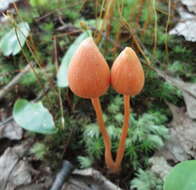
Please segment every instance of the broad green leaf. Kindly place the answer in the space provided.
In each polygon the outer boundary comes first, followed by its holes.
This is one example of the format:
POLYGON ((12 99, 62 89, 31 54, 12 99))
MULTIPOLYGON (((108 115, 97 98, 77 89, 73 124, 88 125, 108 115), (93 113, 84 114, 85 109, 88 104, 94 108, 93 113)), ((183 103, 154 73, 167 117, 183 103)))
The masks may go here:
POLYGON ((87 32, 82 33, 73 43, 69 48, 63 58, 58 72, 57 75, 57 83, 58 87, 64 88, 62 87, 68 87, 68 82, 67 77, 68 67, 72 57, 74 54, 76 50, 82 41, 88 37, 89 37, 90 31, 85 31, 87 32))
POLYGON ((15 103, 13 111, 13 115, 14 119, 18 125, 27 130, 43 134, 52 134, 56 132, 57 131, 54 125, 53 117, 52 116, 49 112, 48 109, 45 108, 41 102, 35 103, 28 102, 27 100, 23 99, 18 99, 15 103))
POLYGON ((164 184, 164 190, 196 190, 196 160, 188 160, 190 161, 185 161, 178 164, 174 167, 166 178, 164 184))
POLYGON ((28 37, 30 30, 28 23, 24 22, 23 22, 19 24, 14 28, 12 29, 8 33, 4 35, 0 41, 0 52, 1 50, 4 56, 8 56, 13 55, 13 56, 17 54, 21 51, 21 49, 24 45, 27 37, 28 37))

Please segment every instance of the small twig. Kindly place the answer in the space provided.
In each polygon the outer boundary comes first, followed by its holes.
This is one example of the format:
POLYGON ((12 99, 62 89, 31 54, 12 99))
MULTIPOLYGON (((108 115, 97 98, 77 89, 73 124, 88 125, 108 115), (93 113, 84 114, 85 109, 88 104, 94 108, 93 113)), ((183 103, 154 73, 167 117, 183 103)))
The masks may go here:
POLYGON ((61 190, 62 187, 66 180, 67 180, 74 169, 74 166, 68 161, 64 160, 63 163, 63 165, 61 169, 57 174, 54 182, 50 190, 61 190))
POLYGON ((38 96, 33 100, 32 99, 32 103, 39 101, 41 98, 42 100, 42 96, 43 97, 49 92, 50 88, 51 87, 48 87, 39 92, 38 96))
POLYGON ((152 0, 152 3, 154 15, 154 43, 153 52, 155 55, 156 51, 155 53, 157 46, 157 35, 158 21, 158 17, 156 9, 156 0, 152 0))
POLYGON ((31 69, 34 64, 35 63, 31 62, 23 69, 25 70, 23 70, 14 77, 7 85, 0 90, 0 99, 1 99, 14 87, 27 72, 31 69))
POLYGON ((0 127, 3 126, 8 123, 12 121, 13 120, 13 116, 11 116, 9 117, 2 122, 0 123, 0 127))
MULTIPOLYGON (((61 121, 62 129, 66 128, 65 127, 64 114, 63 106, 63 103, 61 95, 61 90, 59 87, 57 90, 58 94, 58 98, 60 107, 61 117, 61 121)), ((58 65, 59 67, 58 60, 57 45, 57 40, 55 36, 54 39, 54 60, 56 68, 56 72, 58 72, 58 65)))
POLYGON ((166 55, 167 63, 169 63, 169 55, 168 40, 168 34, 170 22, 171 12, 171 0, 168 0, 168 16, 165 29, 166 36, 165 43, 165 47, 166 55))

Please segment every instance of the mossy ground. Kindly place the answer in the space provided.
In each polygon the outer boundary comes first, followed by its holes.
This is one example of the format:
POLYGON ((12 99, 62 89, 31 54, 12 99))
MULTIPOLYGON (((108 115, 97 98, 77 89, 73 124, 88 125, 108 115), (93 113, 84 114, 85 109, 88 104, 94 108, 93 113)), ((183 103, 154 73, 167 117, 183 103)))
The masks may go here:
MULTIPOLYGON (((35 99, 40 91, 44 88, 48 89, 46 94, 41 100, 50 111, 54 118, 56 126, 61 130, 53 136, 44 136, 28 134, 29 137, 35 137, 35 142, 45 144, 42 146, 34 147, 34 153, 40 159, 42 164, 50 165, 54 171, 60 166, 63 159, 67 159, 74 163, 77 167, 81 167, 81 163, 78 160, 78 156, 83 156, 91 160, 91 164, 122 187, 128 189, 129 183, 135 175, 135 172, 140 168, 146 169, 148 166, 148 160, 157 148, 141 147, 130 145, 129 150, 124 159, 122 173, 116 176, 108 174, 103 161, 103 144, 100 136, 94 144, 88 142, 86 127, 95 122, 95 114, 89 100, 85 100, 74 96, 69 89, 62 89, 61 94, 63 105, 64 123, 64 127, 62 126, 61 115, 56 78, 55 57, 54 53, 56 47, 58 54, 57 61, 60 63, 65 52, 83 29, 88 28, 93 29, 93 35, 98 42, 99 40, 99 46, 110 66, 115 58, 125 46, 131 46, 134 48, 141 59, 144 67, 146 80, 144 89, 140 95, 132 98, 131 104, 134 117, 131 123, 136 126, 145 113, 149 115, 149 122, 155 116, 159 120, 154 123, 166 126, 171 118, 171 114, 166 102, 170 102, 178 106, 184 105, 181 92, 158 76, 156 72, 150 69, 146 60, 150 61, 152 65, 183 79, 184 81, 195 82, 196 67, 194 65, 196 58, 194 54, 195 48, 192 43, 186 42, 183 37, 169 36, 167 32, 174 26, 172 18, 176 16, 175 9, 172 9, 168 27, 168 4, 161 1, 152 1, 152 3, 143 0, 113 1, 113 5, 101 4, 105 1, 90 1, 86 0, 80 4, 76 1, 66 1, 66 5, 61 1, 51 3, 43 6, 40 3, 20 5, 17 14, 13 16, 16 22, 23 20, 28 22, 31 26, 32 42, 36 48, 32 55, 29 51, 28 47, 24 47, 24 51, 29 61, 36 61, 36 57, 38 61, 35 69, 39 77, 38 79, 33 71, 24 76, 18 85, 1 101, 1 105, 7 108, 10 113, 13 105, 17 98, 25 98, 29 100, 35 99), (57 44, 54 47, 54 36, 57 40, 57 44)), ((101 99, 108 126, 114 126, 112 133, 119 133, 119 127, 122 121, 122 98, 118 94, 111 89, 101 99)), ((18 72, 22 68, 27 64, 22 53, 12 57, 0 57, 0 84, 3 88, 18 72)), ((143 146, 149 143, 142 135, 150 135, 141 129, 143 146)), ((10 24, 0 31, 1 38, 12 25, 10 24)), ((119 138, 114 137, 114 141, 119 138)), ((91 133, 93 133, 93 127, 91 133)))

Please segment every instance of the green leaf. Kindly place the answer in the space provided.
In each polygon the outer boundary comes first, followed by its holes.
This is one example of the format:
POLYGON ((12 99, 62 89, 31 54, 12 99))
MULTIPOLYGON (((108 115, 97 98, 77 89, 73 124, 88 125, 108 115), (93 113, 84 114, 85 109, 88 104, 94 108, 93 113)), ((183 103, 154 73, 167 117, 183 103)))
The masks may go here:
POLYGON ((52 134, 56 132, 57 131, 54 125, 53 117, 52 116, 47 109, 43 106, 41 102, 35 103, 28 102, 27 100, 23 99, 18 99, 15 103, 13 111, 13 115, 14 119, 18 125, 27 130, 43 134, 52 134))
POLYGON ((72 57, 74 54, 76 50, 82 41, 88 37, 89 37, 89 35, 90 31, 85 31, 87 32, 82 33, 73 43, 69 48, 63 58, 58 72, 57 75, 57 83, 58 87, 64 88, 62 87, 68 87, 68 82, 67 77, 68 67, 72 57))
POLYGON ((195 190, 196 188, 196 160, 188 160, 190 161, 185 161, 178 164, 174 167, 166 178, 164 184, 164 190, 195 190))
POLYGON ((3 37, 0 41, 0 49, 2 52, 4 56, 8 56, 13 55, 13 56, 17 54, 21 51, 21 49, 24 45, 27 37, 28 37, 30 30, 30 28, 28 24, 29 23, 23 22, 19 24, 14 28, 9 31, 11 32, 9 32, 3 36, 3 37))

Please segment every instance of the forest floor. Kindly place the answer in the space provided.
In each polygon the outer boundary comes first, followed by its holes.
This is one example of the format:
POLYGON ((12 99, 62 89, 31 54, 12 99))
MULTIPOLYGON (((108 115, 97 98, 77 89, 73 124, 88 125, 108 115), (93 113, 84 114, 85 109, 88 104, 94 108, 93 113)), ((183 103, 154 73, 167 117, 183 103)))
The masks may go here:
MULTIPOLYGON (((77 1, 67 1, 66 10, 54 4, 46 5, 45 1, 21 1, 12 4, 7 1, 0 1, 0 24, 6 28, 0 27, 0 39, 10 32, 13 26, 22 21, 30 24, 30 33, 23 48, 19 46, 17 51, 16 44, 7 48, 13 39, 6 39, 5 45, 0 41, 0 161, 0 190, 39 190, 50 189, 53 184, 53 190, 58 189, 63 184, 62 190, 93 189, 99 190, 110 189, 163 190, 163 179, 176 164, 186 160, 196 159, 196 25, 196 3, 192 1, 181 0, 177 1, 170 6, 160 1, 156 9, 145 4, 145 0, 138 6, 138 12, 133 12, 129 18, 134 18, 140 20, 135 23, 136 31, 132 30, 133 26, 126 26, 133 20, 125 20, 126 14, 130 15, 129 4, 125 7, 117 5, 122 12, 112 10, 108 15, 105 7, 103 12, 100 4, 95 4, 87 0, 78 5, 77 1), (131 116, 131 128, 128 135, 134 140, 127 140, 127 146, 121 172, 115 175, 110 173, 105 166, 103 153, 104 149, 102 139, 95 124, 95 116, 90 101, 80 99, 74 96, 68 88, 64 89, 57 87, 58 79, 57 73, 64 56, 71 44, 87 29, 91 30, 98 42, 101 37, 99 46, 110 66, 115 58, 124 47, 131 45, 136 49, 144 68, 146 80, 143 92, 131 101, 133 112, 131 116), (48 109, 53 117, 55 125, 59 130, 56 134, 46 135, 30 132, 20 127, 12 114, 15 101, 20 98, 35 102, 41 101, 48 109), (157 20, 148 16, 150 7, 154 11, 155 19, 158 13, 157 20), (145 189, 141 187, 144 183, 148 183, 145 189), (103 25, 106 19, 105 27, 99 27, 103 25), (12 23, 9 18, 14 18, 12 23)), ((119 128, 114 126, 122 124, 122 99, 110 88, 108 93, 101 99, 106 123, 114 145, 112 149, 114 155, 117 144, 119 128)), ((29 121, 24 115, 24 121, 33 126, 36 120, 29 121)))

